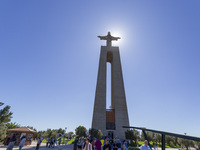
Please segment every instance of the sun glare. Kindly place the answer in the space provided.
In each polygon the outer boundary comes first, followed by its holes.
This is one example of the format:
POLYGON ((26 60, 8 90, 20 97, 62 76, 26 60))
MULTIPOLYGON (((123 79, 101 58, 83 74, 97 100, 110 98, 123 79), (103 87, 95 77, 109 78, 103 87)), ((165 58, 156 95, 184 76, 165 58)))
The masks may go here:
POLYGON ((123 43, 124 39, 123 38, 124 38, 123 34, 124 33, 118 30, 112 30, 114 31, 110 31, 112 36, 116 37, 120 37, 122 39, 120 39, 117 41, 112 41, 113 44, 111 45, 116 46, 121 46, 123 43))
MULTIPOLYGON (((121 38, 117 41, 112 41, 112 46, 118 46, 119 48, 123 48, 123 51, 127 51, 128 50, 127 46, 130 42, 129 33, 130 35, 130 30, 128 25, 119 24, 121 25, 118 24, 120 23, 115 23, 118 25, 112 24, 112 25, 110 24, 106 27, 103 29, 102 28, 102 33, 104 33, 104 35, 108 35, 107 34, 109 31, 113 37, 119 37, 121 38)), ((135 36, 131 37, 132 38, 135 36)))
MULTIPOLYGON (((125 53, 128 54, 128 49, 129 51, 128 45, 130 44, 130 40, 129 36, 130 32, 128 32, 128 27, 122 27, 124 28, 120 27, 122 28, 110 28, 111 30, 106 31, 109 32, 110 32, 112 36, 117 37, 118 37, 122 38, 117 41, 112 41, 112 45, 114 46, 118 46, 120 49, 121 53, 125 53)), ((135 36, 131 37, 133 39, 134 37, 135 36)), ((134 44, 133 42, 132 44, 134 44)))

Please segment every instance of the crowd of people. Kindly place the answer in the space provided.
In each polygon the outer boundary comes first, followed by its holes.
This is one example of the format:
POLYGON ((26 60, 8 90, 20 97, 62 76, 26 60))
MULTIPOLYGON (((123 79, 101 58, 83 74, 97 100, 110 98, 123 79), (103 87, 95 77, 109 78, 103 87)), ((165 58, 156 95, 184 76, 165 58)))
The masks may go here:
MULTIPOLYGON (((104 143, 101 142, 100 139, 85 138, 80 138, 76 137, 74 143, 74 150, 121 150, 122 147, 123 149, 124 150, 128 150, 128 149, 130 145, 130 139, 129 141, 125 141, 125 139, 122 143, 119 139, 106 138, 104 139, 104 143)), ((5 142, 8 144, 7 150, 12 150, 17 140, 18 139, 16 135, 14 134, 12 137, 8 138, 9 139, 5 142)), ((54 138, 47 138, 46 147, 47 148, 53 148, 55 147, 56 139, 54 138)), ((19 146, 19 150, 22 150, 23 146, 24 147, 26 140, 25 136, 23 135, 20 139, 19 146)), ((151 150, 150 145, 149 147, 148 142, 146 139, 144 142, 144 145, 140 146, 140 150, 151 150)), ((36 149, 34 150, 39 150, 41 144, 43 139, 42 137, 39 137, 37 141, 36 149)), ((157 143, 155 142, 153 142, 153 146, 154 150, 157 150, 157 143)), ((199 146, 196 144, 195 143, 194 148, 197 150, 199 150, 199 146)), ((58 145, 62 144, 61 143, 61 138, 59 138, 58 141, 58 145)), ((139 149, 139 145, 137 142, 137 146, 139 149)))
MULTIPOLYGON (((47 138, 47 140, 46 147, 50 148, 54 148, 56 142, 55 138, 47 138)), ((60 142, 59 140, 59 144, 60 146, 60 142)))
MULTIPOLYGON (((6 142, 6 143, 8 146, 6 150, 12 150, 15 144, 18 139, 15 134, 13 136, 8 138, 6 142)), ((26 139, 25 136, 23 136, 20 138, 19 149, 19 150, 23 149, 21 148, 24 147, 26 139)))
POLYGON ((43 139, 42 137, 39 137, 37 141, 36 149, 34 150, 39 150, 41 144, 43 139))
MULTIPOLYGON (((85 138, 76 138, 74 144, 74 150, 121 150, 123 147, 123 150, 128 150, 130 145, 130 139, 129 141, 125 141, 125 139, 122 143, 120 140, 113 140, 109 138, 104 139, 104 141, 103 146, 99 139, 95 139, 93 140, 89 138, 83 139, 85 138)), ((141 149, 139 150, 152 150, 150 149, 158 150, 157 143, 155 142, 153 142, 153 146, 152 149, 149 145, 149 142, 146 140, 145 140, 143 145, 140 146, 140 148, 138 142, 136 147, 141 149)), ((200 150, 198 144, 195 144, 194 146, 195 150, 200 150)))
POLYGON ((117 150, 123 148, 123 150, 128 150, 128 144, 129 142, 124 140, 122 143, 121 141, 117 139, 105 138, 104 141, 103 146, 100 140, 98 139, 93 139, 89 138, 83 139, 85 138, 79 138, 77 137, 74 142, 74 150, 101 150, 102 147, 103 149, 104 150, 117 150))

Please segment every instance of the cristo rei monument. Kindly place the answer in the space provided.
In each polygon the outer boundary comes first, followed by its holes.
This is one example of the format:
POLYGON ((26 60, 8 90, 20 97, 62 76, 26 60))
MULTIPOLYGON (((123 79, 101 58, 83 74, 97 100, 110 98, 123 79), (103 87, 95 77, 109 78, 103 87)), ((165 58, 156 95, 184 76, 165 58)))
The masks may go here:
POLYGON ((116 41, 121 38, 111 36, 110 32, 109 31, 107 36, 98 36, 101 40, 105 40, 107 41, 107 45, 105 46, 101 46, 101 51, 100 56, 98 73, 96 89, 94 106, 92 124, 92 128, 101 130, 104 136, 109 136, 113 138, 121 139, 121 140, 125 139, 125 132, 127 129, 121 127, 124 126, 129 126, 129 121, 127 108, 125 92, 123 78, 120 58, 119 47, 114 46, 113 47, 111 42, 114 40, 116 41), (110 109, 106 109, 106 80, 107 62, 111 63, 111 107, 110 109))

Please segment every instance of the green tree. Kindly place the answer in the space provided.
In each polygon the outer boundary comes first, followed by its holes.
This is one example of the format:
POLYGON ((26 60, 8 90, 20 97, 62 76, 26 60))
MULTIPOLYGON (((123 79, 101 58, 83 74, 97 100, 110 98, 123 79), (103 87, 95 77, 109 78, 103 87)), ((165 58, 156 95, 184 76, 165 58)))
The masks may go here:
POLYGON ((180 138, 178 138, 178 142, 186 147, 187 150, 189 147, 189 146, 193 146, 194 145, 194 141, 189 140, 180 138))
POLYGON ((0 142, 4 140, 6 137, 6 127, 5 123, 0 123, 0 142))
POLYGON ((0 109, 0 141, 3 141, 6 137, 6 128, 7 130, 6 125, 9 121, 10 123, 11 117, 12 119, 12 114, 14 113, 10 112, 10 106, 6 105, 8 106, 6 106, 2 109, 0 109))
POLYGON ((75 130, 76 135, 78 135, 80 137, 86 137, 86 131, 87 131, 85 127, 83 126, 78 126, 75 130))
POLYGON ((135 142, 135 144, 138 140, 139 142, 140 136, 140 132, 137 130, 133 130, 134 135, 134 139, 133 139, 135 142))
POLYGON ((51 137, 52 131, 51 129, 47 129, 46 131, 47 137, 51 137))
POLYGON ((176 146, 177 146, 178 142, 178 138, 176 137, 172 137, 172 144, 176 146))
POLYGON ((127 130, 125 133, 126 139, 130 139, 132 144, 134 140, 135 142, 135 146, 140 137, 140 135, 139 131, 135 130, 127 130))
MULTIPOLYGON (((149 141, 149 142, 153 140, 153 133, 151 132, 145 131, 146 134, 149 141)), ((141 140, 144 141, 145 139, 143 132, 142 132, 141 136, 141 140)))
POLYGON ((73 138, 74 134, 73 132, 68 132, 69 137, 70 139, 73 138))
POLYGON ((162 138, 161 134, 155 133, 153 139, 155 142, 161 143, 162 138))
POLYGON ((65 130, 61 128, 59 128, 57 132, 63 134, 65 133, 65 130))
POLYGON ((172 136, 170 136, 166 135, 165 138, 165 142, 170 146, 173 142, 173 140, 172 136))
POLYGON ((14 113, 10 112, 10 106, 6 105, 8 106, 6 106, 2 109, 0 111, 0 125, 2 123, 6 123, 10 122, 11 118, 12 118, 12 114, 14 113))
POLYGON ((47 138, 47 134, 46 131, 38 131, 37 134, 35 134, 34 138, 39 138, 40 137, 47 138))
POLYGON ((35 128, 31 126, 28 126, 26 127, 35 131, 37 131, 36 128, 35 128))
POLYGON ((55 138, 56 134, 57 136, 58 131, 59 130, 52 130, 51 137, 55 138))
POLYGON ((102 130, 96 130, 98 129, 91 128, 90 130, 89 128, 89 133, 93 139, 94 138, 100 139, 103 135, 101 131, 102 130))
POLYGON ((133 138, 134 136, 132 130, 128 130, 125 132, 125 136, 127 140, 128 138, 131 142, 131 146, 133 143, 133 138))
POLYGON ((103 135, 102 131, 100 130, 98 130, 97 137, 99 139, 101 139, 103 135))
POLYGON ((16 123, 15 121, 14 123, 12 122, 8 123, 6 125, 7 130, 8 129, 18 128, 22 125, 16 123))

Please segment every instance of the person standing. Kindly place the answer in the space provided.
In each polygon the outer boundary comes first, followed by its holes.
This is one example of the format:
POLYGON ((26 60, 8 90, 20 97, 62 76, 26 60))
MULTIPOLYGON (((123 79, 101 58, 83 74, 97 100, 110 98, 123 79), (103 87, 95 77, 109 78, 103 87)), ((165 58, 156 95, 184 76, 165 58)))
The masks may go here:
POLYGON ((56 139, 52 138, 52 145, 53 149, 55 145, 55 140, 56 139))
POLYGON ((97 150, 101 150, 101 146, 102 144, 100 140, 98 138, 95 143, 96 149, 97 150))
POLYGON ((103 150, 111 150, 111 147, 107 139, 106 138, 105 143, 103 147, 103 150))
POLYGON ((141 146, 140 150, 151 150, 149 146, 148 145, 148 141, 146 139, 144 142, 144 145, 141 146))
POLYGON ((50 138, 47 138, 46 148, 47 147, 48 147, 50 140, 50 138))
POLYGON ((78 150, 77 149, 78 138, 76 136, 74 143, 74 150, 78 150))
POLYGON ((124 139, 123 146, 123 150, 126 150, 127 146, 126 145, 126 141, 124 139))
POLYGON ((95 143, 93 139, 92 138, 90 142, 92 145, 92 150, 95 150, 95 143))
POLYGON ((92 150, 92 145, 89 141, 89 139, 88 137, 85 141, 83 148, 83 150, 92 150))
POLYGON ((137 149, 139 147, 139 143, 137 141, 137 149))
POLYGON ((42 141, 42 140, 39 136, 38 140, 37 145, 35 150, 39 150, 40 145, 42 141))
POLYGON ((53 147, 53 138, 51 138, 50 141, 49 148, 53 147))
POLYGON ((197 144, 194 145, 194 146, 196 150, 199 150, 199 148, 197 144))
POLYGON ((118 150, 122 150, 120 149, 123 148, 123 145, 121 141, 119 140, 118 139, 117 144, 118 150))
POLYGON ((21 148, 24 147, 26 139, 25 136, 22 136, 21 140, 19 144, 19 150, 23 149, 21 148))
POLYGON ((7 150, 12 150, 16 141, 16 137, 15 133, 12 137, 10 142, 7 148, 7 150))
POLYGON ((155 144, 156 145, 156 149, 158 149, 157 145, 157 141, 155 144))
POLYGON ((61 136, 59 139, 59 147, 61 143, 61 136))
POLYGON ((154 150, 156 150, 156 146, 154 141, 153 144, 154 150))
POLYGON ((118 150, 118 147, 116 141, 114 141, 113 146, 113 150, 118 150))
POLYGON ((6 145, 8 145, 10 141, 11 137, 9 136, 6 141, 5 144, 6 145))

